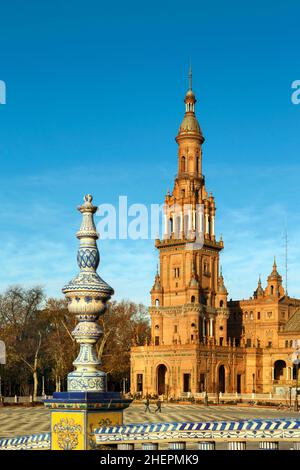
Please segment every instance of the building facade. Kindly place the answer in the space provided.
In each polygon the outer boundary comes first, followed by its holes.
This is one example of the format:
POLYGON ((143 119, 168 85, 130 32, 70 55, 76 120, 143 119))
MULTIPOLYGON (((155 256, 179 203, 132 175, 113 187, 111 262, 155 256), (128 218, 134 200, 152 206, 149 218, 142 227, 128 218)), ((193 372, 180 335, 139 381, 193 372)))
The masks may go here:
POLYGON ((300 339, 300 299, 292 299, 285 293, 275 260, 264 290, 260 278, 256 289, 250 300, 227 301, 228 295, 220 267, 220 253, 224 247, 222 237, 218 241, 215 234, 216 205, 213 194, 207 192, 202 167, 202 148, 204 138, 195 114, 196 99, 192 89, 192 79, 190 71, 189 88, 185 97, 185 114, 176 138, 178 146, 178 169, 172 193, 167 192, 164 205, 164 234, 162 239, 157 239, 155 243, 159 253, 159 266, 151 292, 151 342, 142 346, 133 346, 131 352, 131 392, 146 395, 162 395, 170 397, 178 397, 185 393, 193 394, 205 391, 209 393, 223 392, 234 393, 283 393, 295 384, 295 368, 291 359, 295 348, 295 340, 300 339))

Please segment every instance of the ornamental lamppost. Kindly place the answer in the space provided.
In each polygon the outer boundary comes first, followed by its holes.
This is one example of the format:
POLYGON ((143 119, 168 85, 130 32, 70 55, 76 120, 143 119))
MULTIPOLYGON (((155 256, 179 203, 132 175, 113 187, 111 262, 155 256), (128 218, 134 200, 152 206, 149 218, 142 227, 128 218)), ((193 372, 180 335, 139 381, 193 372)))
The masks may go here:
POLYGON ((55 392, 52 399, 45 400, 46 406, 51 409, 51 448, 57 450, 78 450, 95 448, 94 429, 102 425, 123 424, 123 410, 128 407, 132 400, 122 399, 119 392, 107 392, 107 382, 106 373, 100 370, 101 362, 97 356, 96 343, 102 335, 102 331, 97 321, 106 311, 108 301, 114 293, 113 289, 98 275, 97 270, 100 259, 97 243, 99 236, 96 230, 93 217, 98 208, 92 204, 92 196, 88 194, 84 198, 84 202, 78 209, 82 215, 82 222, 79 230, 76 235, 80 242, 77 257, 77 262, 80 270, 79 274, 66 285, 62 290, 68 301, 68 309, 70 313, 75 315, 78 322, 72 334, 80 346, 79 354, 73 363, 75 370, 68 374, 67 392, 55 392))

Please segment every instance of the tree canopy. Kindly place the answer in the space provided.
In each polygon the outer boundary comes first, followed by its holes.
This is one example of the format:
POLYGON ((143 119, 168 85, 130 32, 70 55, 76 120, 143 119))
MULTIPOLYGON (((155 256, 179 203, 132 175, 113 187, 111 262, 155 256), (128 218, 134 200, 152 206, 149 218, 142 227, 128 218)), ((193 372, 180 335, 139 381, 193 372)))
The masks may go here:
MULTIPOLYGON (((67 374, 73 370, 72 364, 78 352, 78 346, 71 334, 78 320, 68 312, 66 301, 62 299, 47 298, 41 287, 26 288, 21 286, 11 286, 0 297, 0 340, 5 342, 7 355, 5 366, 2 366, 2 394, 7 396, 31 394, 35 397, 41 395, 43 390, 47 394, 66 389, 67 374)), ((123 378, 130 378, 130 351, 131 345, 144 345, 150 336, 150 330, 149 319, 146 307, 127 300, 109 302, 107 312, 98 320, 103 333, 97 345, 97 353, 102 363, 101 367, 108 375, 110 387, 117 390, 123 378)))

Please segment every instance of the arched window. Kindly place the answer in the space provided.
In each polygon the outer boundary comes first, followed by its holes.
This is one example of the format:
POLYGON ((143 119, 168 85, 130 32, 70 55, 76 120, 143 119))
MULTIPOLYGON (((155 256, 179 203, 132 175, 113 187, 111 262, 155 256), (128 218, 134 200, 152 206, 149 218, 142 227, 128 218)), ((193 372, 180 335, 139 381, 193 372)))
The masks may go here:
POLYGON ((182 156, 181 159, 181 171, 184 172, 186 171, 186 160, 184 156, 182 156))
POLYGON ((199 159, 197 154, 196 156, 196 171, 198 174, 199 170, 199 159))
POLYGON ((169 220, 169 224, 170 232, 168 233, 173 233, 173 220, 171 217, 169 220))
POLYGON ((270 294, 273 295, 274 295, 274 286, 271 286, 270 289, 270 294))
POLYGON ((195 296, 192 296, 191 299, 191 303, 195 303, 195 296))
POLYGON ((220 302, 220 307, 223 307, 224 303, 222 299, 220 302))
POLYGON ((286 362, 282 360, 277 360, 274 364, 274 380, 279 380, 284 379, 286 375, 285 372, 286 366, 286 362))
POLYGON ((155 306, 159 306, 159 299, 155 299, 155 306))

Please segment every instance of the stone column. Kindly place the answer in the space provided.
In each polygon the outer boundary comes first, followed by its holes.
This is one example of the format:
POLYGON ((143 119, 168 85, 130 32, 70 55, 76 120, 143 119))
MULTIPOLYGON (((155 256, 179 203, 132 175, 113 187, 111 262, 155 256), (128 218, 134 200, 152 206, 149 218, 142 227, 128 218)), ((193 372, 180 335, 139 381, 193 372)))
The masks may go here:
POLYGON ((165 212, 164 214, 164 239, 168 239, 169 237, 169 233, 168 220, 168 216, 165 212))
POLYGON ((213 236, 214 238, 215 234, 215 217, 213 214, 211 217, 211 236, 213 236))
POLYGON ((183 212, 181 209, 180 216, 180 226, 181 238, 185 237, 184 236, 184 225, 183 212))
POLYGON ((205 235, 209 235, 209 216, 208 212, 205 212, 205 235))
POLYGON ((192 231, 193 227, 193 223, 192 216, 193 218, 192 211, 190 208, 188 211, 188 232, 190 233, 192 231))
POLYGON ((213 337, 213 318, 210 318, 210 336, 213 337))
POLYGON ((199 205, 198 210, 198 233, 200 233, 200 235, 203 231, 203 209, 202 205, 199 205))

